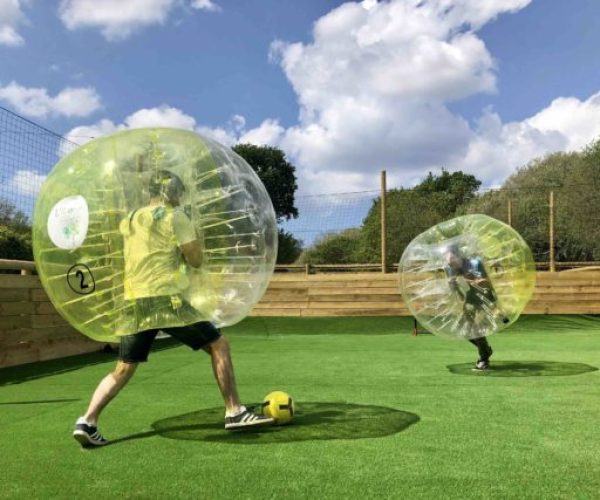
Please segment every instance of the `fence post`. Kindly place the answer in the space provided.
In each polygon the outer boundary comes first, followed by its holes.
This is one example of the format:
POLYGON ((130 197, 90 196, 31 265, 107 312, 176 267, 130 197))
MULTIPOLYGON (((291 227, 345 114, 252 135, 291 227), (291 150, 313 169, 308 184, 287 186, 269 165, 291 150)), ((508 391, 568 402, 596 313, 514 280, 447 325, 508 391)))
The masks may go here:
POLYGON ((508 222, 507 220, 508 225, 512 227, 512 201, 509 197, 508 202, 508 218, 507 216, 508 222))
POLYGON ((556 269, 555 264, 555 247, 554 240, 555 236, 554 231, 554 193, 552 190, 549 195, 549 268, 550 272, 555 272, 556 269))
POLYGON ((381 174, 381 261, 382 273, 387 273, 387 232, 386 209, 387 202, 386 197, 386 171, 382 169, 381 174))

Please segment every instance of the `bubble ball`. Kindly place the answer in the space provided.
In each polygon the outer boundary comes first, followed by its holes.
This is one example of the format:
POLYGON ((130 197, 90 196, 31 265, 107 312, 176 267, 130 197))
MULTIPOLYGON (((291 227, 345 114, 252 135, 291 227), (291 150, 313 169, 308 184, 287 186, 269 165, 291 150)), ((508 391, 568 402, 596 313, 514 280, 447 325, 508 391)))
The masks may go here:
POLYGON ((485 215, 475 214, 462 216, 435 225, 412 240, 403 253, 399 266, 401 294, 410 312, 424 328, 437 335, 452 339, 473 339, 488 336, 505 328, 516 321, 531 298, 535 285, 535 265, 530 248, 519 234, 511 226, 485 215))
POLYGON ((217 326, 231 325, 243 319, 263 295, 273 272, 277 251, 277 225, 272 203, 261 181, 246 161, 228 148, 210 139, 186 130, 157 128, 124 131, 89 142, 62 159, 46 178, 36 201, 33 223, 34 258, 41 281, 54 306, 65 319, 86 336, 99 341, 114 341, 117 337, 146 330, 188 325, 200 321, 211 321, 217 326))

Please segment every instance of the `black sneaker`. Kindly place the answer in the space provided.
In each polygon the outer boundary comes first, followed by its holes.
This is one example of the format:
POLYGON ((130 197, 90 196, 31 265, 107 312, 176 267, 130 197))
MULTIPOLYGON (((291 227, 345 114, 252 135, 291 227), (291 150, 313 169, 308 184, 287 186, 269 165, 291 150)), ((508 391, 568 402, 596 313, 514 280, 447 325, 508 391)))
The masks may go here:
POLYGON ((240 412, 233 416, 225 416, 225 430, 234 430, 269 425, 275 422, 273 418, 256 414, 242 406, 240 412))
POLYGON ((97 426, 93 426, 89 424, 84 420, 81 417, 76 423, 73 433, 73 437, 80 443, 82 447, 96 447, 103 446, 109 443, 99 432, 97 426))

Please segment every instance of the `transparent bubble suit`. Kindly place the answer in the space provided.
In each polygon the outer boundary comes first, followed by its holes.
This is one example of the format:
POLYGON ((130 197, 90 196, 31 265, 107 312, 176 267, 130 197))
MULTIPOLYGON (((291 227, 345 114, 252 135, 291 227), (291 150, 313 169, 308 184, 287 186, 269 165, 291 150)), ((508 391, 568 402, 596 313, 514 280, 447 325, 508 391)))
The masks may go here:
POLYGON ((41 281, 54 306, 65 319, 82 333, 96 340, 107 341, 144 330, 186 325, 199 321, 210 321, 219 326, 231 325, 243 319, 264 294, 274 268, 277 251, 277 225, 272 203, 261 181, 245 160, 225 146, 192 132, 175 129, 135 129, 121 132, 91 141, 62 159, 47 177, 36 201, 33 229, 34 256, 41 281), (202 245, 202 265, 194 269, 183 261, 171 277, 152 275, 148 282, 173 279, 178 285, 181 293, 141 308, 139 302, 126 293, 125 252, 129 220, 134 220, 150 202, 152 179, 159 172, 169 172, 185 185, 178 204, 172 212, 186 213, 202 245), (177 313, 178 301, 188 305, 185 315, 177 313))
POLYGON ((535 285, 535 265, 531 251, 521 236, 509 226, 486 215, 476 214, 462 216, 436 225, 414 238, 404 251, 399 264, 399 274, 400 292, 411 313, 425 329, 437 335, 452 339, 471 339, 488 336, 507 327, 516 321, 531 298, 535 285))

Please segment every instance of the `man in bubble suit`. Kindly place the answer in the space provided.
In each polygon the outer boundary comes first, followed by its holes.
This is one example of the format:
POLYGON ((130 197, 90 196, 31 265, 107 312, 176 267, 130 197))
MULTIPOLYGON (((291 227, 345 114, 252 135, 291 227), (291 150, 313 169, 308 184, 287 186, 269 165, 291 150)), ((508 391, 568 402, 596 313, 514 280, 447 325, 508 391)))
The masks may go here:
MULTIPOLYGON (((133 376, 139 363, 147 361, 151 346, 159 330, 143 328, 144 322, 152 323, 152 318, 158 315, 173 315, 177 323, 189 324, 198 313, 181 297, 188 285, 184 271, 185 265, 195 268, 202 266, 202 245, 189 218, 180 207, 180 200, 185 190, 183 182, 174 174, 165 170, 157 170, 151 177, 149 188, 151 199, 148 205, 132 212, 121 222, 120 229, 125 241, 125 299, 134 301, 142 332, 131 335, 122 336, 120 340, 119 359, 115 370, 102 380, 95 391, 86 413, 77 420, 73 434, 76 440, 86 447, 102 446, 109 442, 98 431, 98 420, 101 412, 133 376)), ((225 429, 232 430, 271 424, 274 419, 255 414, 242 405, 238 395, 228 342, 209 321, 191 323, 187 326, 160 328, 165 332, 195 350, 202 349, 211 356, 214 374, 225 404, 225 429)))
POLYGON ((442 249, 445 264, 444 269, 446 273, 451 290, 463 300, 463 313, 457 326, 478 350, 479 358, 475 365, 475 370, 486 370, 491 365, 489 361, 493 351, 484 335, 483 326, 478 320, 478 315, 482 312, 492 323, 499 321, 508 324, 509 320, 498 306, 498 299, 484 266, 482 257, 476 255, 469 257, 464 256, 457 244, 449 244, 442 249))

